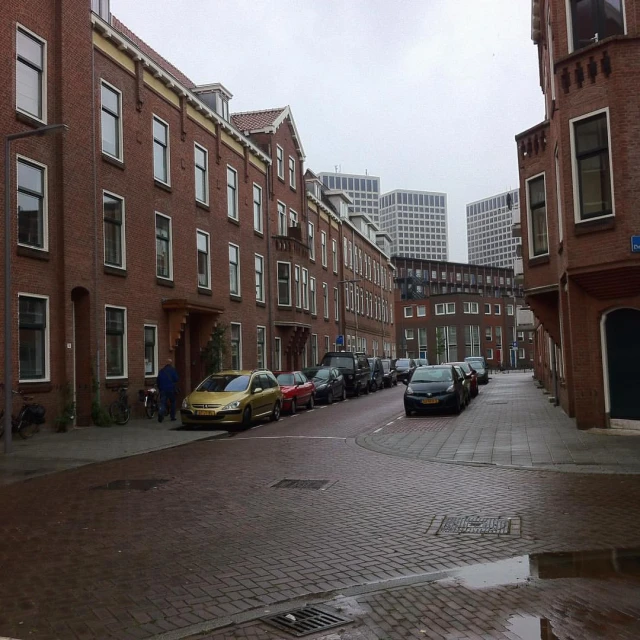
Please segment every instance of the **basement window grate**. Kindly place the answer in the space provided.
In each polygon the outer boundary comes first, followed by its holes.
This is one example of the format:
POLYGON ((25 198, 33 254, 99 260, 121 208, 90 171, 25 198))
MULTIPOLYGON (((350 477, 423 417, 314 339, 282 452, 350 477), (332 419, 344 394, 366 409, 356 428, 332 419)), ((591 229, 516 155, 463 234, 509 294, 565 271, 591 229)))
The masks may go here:
POLYGON ((263 619, 264 622, 276 628, 287 632, 296 637, 300 637, 333 628, 351 622, 351 620, 340 615, 336 612, 311 606, 308 606, 303 608, 272 616, 263 619))
POLYGON ((284 489, 298 489, 321 490, 325 488, 330 482, 329 480, 299 479, 289 479, 285 478, 271 485, 273 488, 284 489))
POLYGON ((104 485, 93 488, 97 490, 127 490, 148 491, 168 482, 168 479, 148 478, 150 479, 122 479, 112 481, 104 485))

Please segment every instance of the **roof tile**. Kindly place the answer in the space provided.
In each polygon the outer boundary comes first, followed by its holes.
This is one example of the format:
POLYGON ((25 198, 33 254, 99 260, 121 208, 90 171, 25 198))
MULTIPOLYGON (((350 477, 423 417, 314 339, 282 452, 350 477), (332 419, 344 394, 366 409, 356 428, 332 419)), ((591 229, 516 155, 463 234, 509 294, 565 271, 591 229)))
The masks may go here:
POLYGON ((275 108, 266 110, 245 112, 232 114, 231 117, 233 123, 237 129, 243 132, 260 130, 272 125, 287 107, 275 108))

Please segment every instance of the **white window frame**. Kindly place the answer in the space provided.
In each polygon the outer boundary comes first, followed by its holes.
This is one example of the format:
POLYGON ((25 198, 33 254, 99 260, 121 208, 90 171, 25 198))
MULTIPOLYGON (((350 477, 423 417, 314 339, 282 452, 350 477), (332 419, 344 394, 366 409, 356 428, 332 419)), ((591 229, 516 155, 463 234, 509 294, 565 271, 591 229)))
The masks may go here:
POLYGON ((265 326, 258 325, 256 328, 256 364, 257 368, 266 368, 267 358, 266 350, 267 346, 267 332, 265 326), (258 339, 262 329, 264 341, 262 343, 258 339), (262 362, 260 362, 260 352, 259 345, 262 345, 262 362))
MULTIPOLYGON (((426 306, 424 305, 421 305, 417 306, 417 317, 426 317, 426 306)), ((377 296, 376 298, 376 318, 377 316, 377 296)))
MULTIPOLYGON (((169 221, 169 276, 162 276, 158 275, 157 266, 157 260, 158 256, 157 251, 157 241, 156 244, 156 277, 163 280, 169 281, 173 281, 173 242, 172 219, 171 217, 157 211, 155 211, 154 223, 155 223, 158 216, 165 218, 169 221)), ((156 239, 157 237, 157 224, 154 224, 154 229, 156 239)))
MULTIPOLYGON (((571 0, 565 0, 566 12, 568 53, 573 53, 575 50, 574 45, 573 26, 572 13, 571 0)), ((622 5, 623 23, 624 35, 628 35, 628 29, 626 17, 626 11, 625 0, 622 0, 621 5, 622 5)))
POLYGON ((536 258, 549 255, 550 247, 548 225, 548 200, 546 180, 546 174, 544 171, 526 179, 525 184, 527 211, 527 229, 529 252, 529 259, 536 258), (541 177, 543 177, 545 193, 545 209, 547 244, 547 252, 545 253, 534 254, 533 249, 533 234, 532 215, 530 203, 530 190, 529 183, 541 177))
POLYGON ((254 226, 254 230, 260 233, 263 233, 264 224, 263 223, 263 206, 262 187, 254 182, 252 191, 253 195, 253 208, 254 226), (258 201, 256 198, 256 193, 258 193, 258 201))
POLYGON ((315 254, 315 225, 310 221, 308 221, 308 229, 307 231, 308 235, 309 255, 309 259, 313 262, 315 262, 316 255, 315 254))
POLYGON ((171 185, 171 164, 170 141, 170 125, 156 114, 152 114, 152 141, 155 148, 156 140, 153 131, 154 120, 166 127, 166 146, 164 147, 165 151, 166 167, 167 178, 166 181, 161 179, 156 176, 155 153, 153 153, 153 172, 154 180, 162 184, 169 186, 171 185))
POLYGON ((321 234, 321 263, 324 268, 328 267, 327 266, 327 235, 325 231, 321 231, 320 236, 321 234))
POLYGON ((277 174, 278 178, 284 180, 284 149, 280 145, 276 145, 276 166, 277 174))
POLYGON ((309 280, 309 294, 310 308, 310 312, 313 316, 317 316, 317 281, 315 277, 311 276, 309 280))
MULTIPOLYGON (((232 327, 235 326, 239 327, 238 355, 238 365, 237 370, 242 370, 243 366, 243 344, 242 323, 234 322, 230 322, 230 333, 229 331, 230 339, 230 345, 231 343, 232 331, 232 327)), ((232 351, 230 347, 230 357, 232 357, 232 351)), ((234 363, 230 362, 231 368, 233 368, 233 364, 234 363)))
POLYGON ((332 239, 332 261, 333 273, 336 274, 338 273, 338 262, 339 262, 337 250, 337 243, 336 239, 332 239))
POLYGON ((334 318, 336 322, 338 322, 340 317, 339 310, 339 289, 336 287, 334 287, 334 318))
POLYGON ((194 164, 195 196, 196 201, 206 205, 209 205, 209 175, 208 154, 208 150, 198 143, 194 143, 194 164), (198 198, 197 190, 198 178, 198 171, 203 172, 204 174, 204 199, 202 200, 198 198), (199 150, 204 153, 205 163, 204 169, 197 164, 197 151, 199 150))
POLYGON ((512 304, 507 304, 506 307, 506 311, 508 316, 513 316, 514 314, 514 308, 512 304))
POLYGON ((405 319, 406 318, 412 318, 413 316, 413 306, 404 306, 403 311, 405 319))
MULTIPOLYGON (((36 298, 45 301, 45 335, 44 353, 45 361, 44 365, 45 375, 41 378, 22 379, 19 374, 18 383, 31 383, 50 382, 51 379, 50 374, 51 361, 50 348, 50 326, 51 322, 50 315, 50 300, 49 296, 24 292, 18 292, 18 317, 19 315, 19 302, 21 297, 30 298, 36 298)), ((18 318, 18 341, 20 327, 19 316, 18 318)), ((18 369, 21 360, 18 357, 18 369)))
POLYGON ((128 378, 128 317, 127 308, 121 306, 109 304, 105 304, 103 320, 104 324, 104 340, 105 356, 104 361, 105 373, 105 377, 108 381, 109 379, 118 380, 128 378), (106 320, 106 313, 107 309, 115 309, 124 311, 124 322, 123 345, 123 375, 119 376, 109 376, 107 373, 107 343, 106 320))
POLYGON ((406 341, 413 340, 415 339, 414 334, 414 329, 410 328, 412 329, 405 329, 404 336, 406 341))
POLYGON ((291 189, 296 189, 296 161, 293 156, 289 156, 288 164, 289 178, 289 185, 291 189))
POLYGON ((273 369, 277 371, 282 370, 282 343, 280 337, 274 337, 274 364, 273 369))
POLYGON ((309 311, 309 273, 307 268, 302 268, 302 306, 305 311, 309 311))
POLYGON ((324 319, 329 319, 329 307, 328 288, 328 284, 325 282, 322 283, 323 293, 323 315, 324 319))
POLYGON ((445 303, 436 303, 435 306, 435 315, 445 315, 446 313, 446 308, 445 303))
POLYGON ((493 348, 487 348, 486 351, 487 357, 486 355, 487 360, 493 360, 493 348))
MULTIPOLYGON (((237 291, 235 292, 231 290, 231 282, 229 281, 230 288, 229 292, 231 296, 241 297, 241 266, 240 247, 234 243, 228 243, 229 248, 234 247, 237 251, 237 267, 236 271, 237 281, 237 291)), ((229 264, 229 270, 232 263, 231 262, 231 257, 230 254, 228 260, 229 264)), ((231 273, 230 269, 229 274, 231 273)))
POLYGON ((492 305, 489 303, 484 303, 484 315, 492 315, 492 305), (489 308, 487 312, 487 307, 489 308))
MULTIPOLYGON (((198 236, 201 235, 205 237, 207 242, 207 285, 201 285, 198 279, 198 288, 207 290, 211 290, 212 286, 211 267, 211 242, 209 233, 200 229, 196 229, 196 246, 198 242, 198 236)), ((197 246, 196 257, 196 271, 199 279, 199 270, 198 259, 200 251, 197 246)))
POLYGON ((265 302, 265 276, 264 267, 265 263, 264 256, 255 252, 254 257, 254 269, 255 273, 256 293, 256 301, 263 303, 265 302), (260 283, 261 297, 259 297, 258 292, 258 275, 260 272, 260 283), (255 266, 259 259, 261 266, 261 270, 259 273, 255 266))
POLYGON ((38 168, 43 170, 43 212, 42 216, 43 232, 43 247, 37 247, 17 241, 18 245, 27 247, 34 250, 45 252, 49 250, 48 243, 49 238, 48 229, 48 166, 20 154, 16 154, 16 184, 15 188, 16 200, 16 206, 15 211, 17 228, 18 226, 18 205, 19 201, 18 192, 18 166, 21 161, 27 164, 30 164, 38 168))
MULTIPOLYGON (((119 111, 118 116, 118 145, 120 153, 119 155, 113 155, 103 149, 102 142, 102 117, 100 126, 101 132, 101 152, 107 156, 114 158, 121 162, 125 161, 124 160, 123 131, 123 106, 122 93, 118 88, 101 78, 100 82, 101 90, 103 85, 116 94, 118 99, 118 107, 119 111)), ((104 109, 101 97, 101 114, 104 109)))
MULTIPOLYGON (((47 90, 48 80, 48 44, 46 40, 29 29, 20 23, 16 23, 16 46, 14 62, 17 66, 18 61, 17 42, 17 32, 21 31, 26 35, 40 42, 43 46, 42 63, 43 67, 40 80, 41 84, 41 101, 42 117, 39 117, 18 107, 17 98, 17 88, 14 82, 14 89, 16 93, 16 98, 15 107, 17 111, 43 124, 47 124, 47 110, 48 94, 47 90)), ((17 71, 13 70, 16 75, 16 83, 17 81, 17 71)))
POLYGON ((281 261, 277 261, 276 270, 277 282, 278 288, 277 303, 279 307, 293 307, 292 292, 292 266, 291 262, 281 261), (288 266, 288 303, 280 302, 280 290, 279 267, 280 264, 284 264, 288 266))
POLYGON ((301 267, 298 265, 294 265, 294 274, 293 278, 295 297, 295 307, 298 309, 302 308, 302 294, 301 271, 301 267))
POLYGON ((238 198, 238 172, 231 165, 227 164, 226 180, 227 188, 226 196, 227 198, 227 217, 235 221, 239 221, 238 198), (231 202, 229 196, 229 191, 232 187, 233 191, 233 210, 231 210, 231 202), (234 178, 234 184, 233 186, 229 184, 229 178, 232 174, 234 178))
POLYGON ((455 311, 456 306, 455 302, 447 302, 446 305, 446 314, 449 315, 455 315, 456 311, 456 309, 455 311))
POLYGON ((126 221, 125 208, 125 198, 113 192, 103 189, 103 214, 102 218, 103 222, 103 265, 113 269, 126 270, 126 221), (122 208, 121 235, 122 266, 120 266, 106 262, 106 242, 104 208, 104 195, 121 201, 122 208))
POLYGON ((495 304, 494 303, 493 308, 494 315, 499 316, 503 315, 502 314, 502 309, 500 304, 495 304), (496 313, 496 309, 497 307, 497 311, 496 313))
POLYGON ((493 328, 492 326, 489 326, 485 327, 485 341, 488 342, 492 342, 493 340, 493 328))
POLYGON ((278 227, 278 235, 283 236, 288 236, 288 226, 287 209, 286 204, 280 201, 277 201, 278 227))
POLYGON ((612 153, 611 128, 610 115, 609 107, 605 107, 579 116, 569 120, 571 156, 573 188, 574 208, 574 218, 575 224, 583 224, 596 220, 611 219, 615 218, 614 171, 612 153), (580 199, 579 186, 578 165, 576 155, 575 132, 575 123, 602 114, 606 114, 610 179, 612 213, 606 215, 594 217, 590 217, 583 220, 580 217, 580 199))
POLYGON ((154 378, 158 376, 159 370, 158 343, 158 328, 157 324, 149 323, 144 323, 143 328, 143 347, 146 352, 146 341, 145 334, 147 328, 153 329, 155 338, 154 341, 153 368, 153 374, 147 374, 146 369, 146 364, 145 362, 144 378, 154 378))

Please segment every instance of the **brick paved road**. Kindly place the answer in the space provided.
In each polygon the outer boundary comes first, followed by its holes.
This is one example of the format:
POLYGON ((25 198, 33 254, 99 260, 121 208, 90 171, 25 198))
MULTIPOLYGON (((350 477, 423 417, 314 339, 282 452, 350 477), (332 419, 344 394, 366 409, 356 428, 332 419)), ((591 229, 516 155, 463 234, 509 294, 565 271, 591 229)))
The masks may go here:
POLYGON ((201 442, 174 449, 88 467, 0 488, 0 599, 0 634, 20 638, 149 638, 167 631, 179 631, 172 637, 185 637, 200 624, 212 626, 225 618, 298 597, 325 593, 369 583, 536 552, 638 545, 640 477, 626 475, 588 475, 440 464, 380 454, 356 445, 355 436, 394 424, 402 406, 402 387, 291 418, 224 440, 201 442), (428 531, 435 517, 473 515, 518 516, 523 523, 520 536, 438 536, 428 531), (163 478, 170 481, 148 491, 94 489, 117 479, 163 478), (284 478, 326 479, 335 482, 327 491, 271 488, 274 481, 284 478))

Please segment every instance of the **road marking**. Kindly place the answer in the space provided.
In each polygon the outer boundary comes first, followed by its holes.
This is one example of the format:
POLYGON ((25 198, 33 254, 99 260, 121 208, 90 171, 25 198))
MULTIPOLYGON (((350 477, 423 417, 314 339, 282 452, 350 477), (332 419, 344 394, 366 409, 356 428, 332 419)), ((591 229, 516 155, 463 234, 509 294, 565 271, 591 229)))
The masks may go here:
POLYGON ((384 426, 389 426, 393 424, 393 421, 389 422, 384 426))
POLYGON ((383 429, 385 427, 381 427, 375 430, 374 431, 373 433, 377 433, 383 429))

